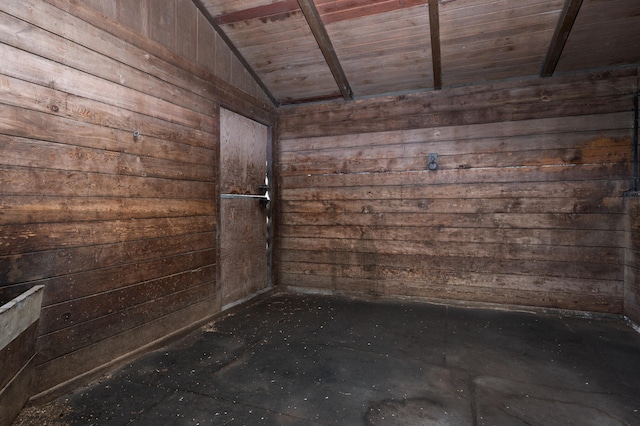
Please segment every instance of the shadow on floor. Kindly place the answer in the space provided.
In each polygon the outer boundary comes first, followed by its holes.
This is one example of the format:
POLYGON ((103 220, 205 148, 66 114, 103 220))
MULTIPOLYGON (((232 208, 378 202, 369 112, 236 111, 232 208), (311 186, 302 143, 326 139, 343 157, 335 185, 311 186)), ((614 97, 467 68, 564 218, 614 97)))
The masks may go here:
POLYGON ((46 406, 26 409, 14 425, 226 425, 550 425, 640 425, 640 336, 622 322, 585 319, 413 303, 359 301, 322 296, 276 295, 247 307, 202 328, 181 341, 150 354, 92 384, 46 406))

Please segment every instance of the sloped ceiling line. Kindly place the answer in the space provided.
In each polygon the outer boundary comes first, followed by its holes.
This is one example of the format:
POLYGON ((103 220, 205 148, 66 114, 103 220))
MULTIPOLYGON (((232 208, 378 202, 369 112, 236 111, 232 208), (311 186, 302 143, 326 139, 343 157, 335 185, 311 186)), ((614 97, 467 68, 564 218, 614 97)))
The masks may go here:
POLYGON ((193 0, 193 2, 207 20, 236 57, 242 64, 270 100, 276 107, 280 106, 280 102, 276 99, 268 88, 257 74, 253 68, 239 51, 235 45, 221 28, 209 11, 204 5, 202 0, 193 0))
POLYGON ((298 3, 317 42, 337 84, 342 95, 345 100, 353 99, 353 93, 348 80, 334 49, 329 36, 317 10, 313 0, 298 0, 298 3))
POLYGON ((597 69, 607 69, 640 64, 640 0, 193 0, 221 37, 276 106, 432 90, 520 78, 541 77, 597 69))
POLYGON ((583 0, 566 0, 552 39, 544 62, 541 71, 541 77, 548 77, 552 76, 560 59, 561 54, 568 39, 574 24, 583 2, 583 0))

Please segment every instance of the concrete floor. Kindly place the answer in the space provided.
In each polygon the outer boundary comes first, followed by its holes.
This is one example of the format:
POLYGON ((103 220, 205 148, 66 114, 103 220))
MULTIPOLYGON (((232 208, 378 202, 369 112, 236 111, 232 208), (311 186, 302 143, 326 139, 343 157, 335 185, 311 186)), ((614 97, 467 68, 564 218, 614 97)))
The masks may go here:
POLYGON ((46 407, 28 410, 15 424, 132 425, 329 425, 640 425, 640 335, 620 321, 585 319, 413 303, 358 301, 321 296, 276 295, 258 302, 201 329, 181 341, 150 354, 86 388, 80 389, 46 407))

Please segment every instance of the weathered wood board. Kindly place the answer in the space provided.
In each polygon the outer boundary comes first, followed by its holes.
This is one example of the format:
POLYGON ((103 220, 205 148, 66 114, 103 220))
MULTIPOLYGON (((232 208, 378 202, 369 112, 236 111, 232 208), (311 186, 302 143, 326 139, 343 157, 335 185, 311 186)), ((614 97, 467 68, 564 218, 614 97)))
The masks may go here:
POLYGON ((434 93, 284 108, 279 122, 278 165, 280 196, 277 247, 277 280, 283 286, 311 288, 347 294, 445 299, 619 313, 623 312, 626 219, 622 193, 629 187, 632 156, 632 95, 638 87, 636 69, 609 74, 596 74, 460 88, 434 93), (437 171, 427 169, 430 152, 438 155, 437 171))
MULTIPOLYGON (((42 314, 38 329, 37 356, 30 362, 36 373, 30 395, 64 389, 58 387, 99 369, 211 317, 219 307, 217 296, 217 239, 219 212, 219 106, 221 102, 263 123, 274 124, 276 110, 250 80, 243 77, 239 88, 230 85, 234 60, 222 61, 224 48, 216 49, 216 35, 191 2, 180 0, 148 1, 91 1, 27 0, 3 2, 0 6, 0 182, 0 296, 13 295, 38 284, 44 285, 42 314)), ((0 363, 15 361, 2 353, 0 363)), ((15 383, 21 390, 32 382, 15 383)), ((0 376, 2 387, 8 383, 6 376, 0 376)))
MULTIPOLYGON (((259 199, 247 198, 222 198, 220 206, 220 232, 219 236, 220 256, 220 276, 218 290, 221 305, 232 303, 267 287, 269 273, 267 265, 267 208, 259 199)), ((269 129, 264 125, 222 108, 220 114, 220 191, 223 195, 259 195, 259 186, 265 184, 267 165, 267 146, 269 139, 269 129)))
MULTIPOLYGON (((382 93, 402 92, 410 89, 418 91, 433 87, 431 48, 429 35, 429 12, 425 3, 411 8, 402 9, 383 14, 333 21, 327 25, 327 30, 356 97, 382 93), (413 23, 410 27, 405 26, 408 19, 413 23)), ((332 15, 328 15, 325 23, 330 20, 332 15)))
POLYGON ((304 98, 324 97, 333 95, 339 91, 334 79, 302 12, 298 9, 287 13, 287 20, 258 18, 245 20, 240 23, 221 24, 222 29, 235 44, 242 55, 250 62, 254 64, 254 70, 271 91, 274 97, 282 102, 297 101, 304 98), (272 49, 264 49, 269 45, 281 47, 275 55, 272 49), (289 40, 295 40, 294 44, 289 40))
POLYGON ((625 262, 624 277, 625 281, 624 298, 624 314, 636 324, 640 324, 640 224, 640 198, 636 196, 626 198, 625 203, 626 214, 628 214, 626 247, 625 248, 625 262))
POLYGON ((581 7, 557 66, 557 71, 566 72, 584 69, 596 69, 613 66, 623 63, 640 63, 640 33, 637 29, 640 25, 640 3, 634 0, 584 0, 581 7))
POLYGON ((267 167, 267 157, 268 127, 226 109, 222 108, 220 114, 220 192, 228 194, 257 194, 260 185, 264 185, 267 167))
POLYGON ((265 210, 257 199, 222 199, 221 203, 220 256, 220 277, 218 290, 222 306, 244 298, 266 288, 268 284, 267 254, 266 243, 266 223, 265 210))

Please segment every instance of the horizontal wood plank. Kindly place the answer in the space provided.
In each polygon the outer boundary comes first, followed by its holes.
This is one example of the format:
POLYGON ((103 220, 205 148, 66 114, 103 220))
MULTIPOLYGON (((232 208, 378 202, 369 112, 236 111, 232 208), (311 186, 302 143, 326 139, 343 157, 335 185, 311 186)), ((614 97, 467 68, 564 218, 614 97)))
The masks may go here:
POLYGON ((288 249, 282 252, 281 261, 300 274, 310 274, 311 270, 306 265, 322 267, 332 265, 336 268, 340 268, 346 265, 361 267, 375 275, 378 268, 393 268, 411 271, 415 269, 430 269, 447 273, 468 272, 487 274, 529 275, 543 277, 570 278, 591 280, 614 281, 622 282, 624 271, 620 268, 611 268, 599 263, 589 262, 551 257, 545 260, 541 259, 494 258, 482 255, 485 253, 462 253, 458 256, 454 255, 448 256, 395 253, 374 253, 363 251, 339 252, 315 251, 303 249, 298 250, 288 249))
MULTIPOLYGON (((612 232, 608 229, 600 230, 591 228, 584 230, 555 229, 557 228, 532 230, 528 227, 519 228, 493 227, 463 227, 463 221, 451 218, 457 227, 439 227, 437 231, 421 226, 372 226, 364 225, 352 226, 342 225, 308 226, 280 225, 280 237, 339 239, 383 240, 396 241, 418 241, 435 243, 482 242, 495 244, 507 241, 524 245, 552 245, 562 243, 568 246, 619 247, 625 236, 625 230, 619 230, 612 232)), ((535 227, 534 223, 528 226, 535 227)))
POLYGON ((107 326, 111 321, 103 317, 116 315, 121 312, 141 304, 170 296, 210 282, 215 275, 215 265, 204 265, 199 267, 194 263, 191 270, 138 283, 132 285, 113 289, 107 292, 95 293, 88 297, 72 301, 44 307, 42 311, 41 317, 46 327, 42 328, 40 340, 52 333, 60 335, 59 330, 67 330, 72 334, 76 334, 77 338, 67 338, 76 348, 65 347, 59 350, 64 351, 76 349, 92 343, 83 339, 92 339, 90 329, 100 329, 99 322, 107 326), (81 338, 76 330, 84 328, 85 336, 81 338), (89 322, 95 322, 92 324, 85 324, 89 322))
POLYGON ((46 392, 67 381, 85 375, 152 343, 210 317, 220 309, 216 278, 218 195, 219 110, 220 104, 270 126, 275 124, 277 111, 214 32, 199 31, 198 11, 192 3, 183 0, 184 14, 176 11, 174 0, 164 2, 149 10, 150 3, 71 2, 52 0, 27 0, 0 5, 0 54, 4 59, 0 77, 0 182, 2 237, 0 244, 0 287, 2 296, 40 283, 46 287, 39 341, 38 379, 30 393, 46 392), (175 34, 176 24, 194 23, 186 32, 175 34), (210 50, 206 64, 199 63, 204 49, 210 50))
POLYGON ((134 176, 153 177, 171 179, 180 179, 186 181, 213 182, 217 179, 210 164, 195 164, 111 151, 94 148, 86 148, 60 143, 55 143, 18 137, 8 137, 0 134, 0 155, 3 159, 2 163, 8 166, 29 167, 77 172, 96 173, 120 176, 134 176))
MULTIPOLYGON (((215 248, 212 248, 210 244, 199 249, 194 246, 193 251, 183 247, 181 251, 167 252, 165 256, 160 258, 152 257, 146 252, 146 259, 143 254, 128 252, 126 257, 122 256, 111 261, 111 265, 97 270, 87 270, 85 265, 85 272, 70 273, 37 281, 47 286, 47 294, 43 301, 43 306, 48 307, 53 305, 64 306, 69 301, 82 300, 125 288, 132 287, 148 281, 156 281, 163 277, 177 276, 185 271, 197 271, 215 266, 215 248)), ((84 313, 72 311, 70 316, 56 319, 68 325, 79 322, 76 317, 81 317, 84 313)), ((173 239, 163 239, 162 243, 169 244, 173 239)), ((146 244, 149 249, 155 248, 156 244, 146 244)), ((213 275, 210 270, 209 280, 213 275)), ((158 254, 163 254, 159 248, 158 254)), ((44 327, 54 327, 48 325, 44 327)))
POLYGON ((161 203, 157 198, 123 198, 75 197, 68 199, 61 197, 31 196, 8 196, 3 196, 3 202, 0 208, 0 218, 5 225, 16 224, 41 223, 52 223, 74 221, 101 221, 146 219, 164 217, 210 216, 216 214, 216 206, 212 200, 200 199, 174 199, 164 198, 161 203))
POLYGON ((631 94, 636 91, 637 81, 635 68, 619 71, 577 76, 555 77, 547 80, 533 79, 514 82, 462 87, 440 92, 435 92, 359 100, 350 103, 336 102, 318 106, 301 106, 282 109, 279 129, 282 139, 389 131, 514 121, 594 114, 606 114, 631 110, 631 94), (593 99, 600 99, 596 104, 593 99))
POLYGON ((399 297, 408 297, 434 301, 460 301, 468 303, 491 303, 511 305, 526 305, 538 307, 573 310, 586 310, 594 312, 613 313, 619 313, 622 307, 622 299, 618 297, 603 296, 596 294, 589 295, 546 292, 542 295, 536 290, 518 290, 502 288, 500 292, 496 292, 493 286, 470 288, 435 285, 427 287, 422 283, 414 283, 347 278, 304 276, 292 274, 283 274, 279 276, 283 286, 297 288, 303 287, 350 296, 365 297, 388 297, 392 295, 399 297))
POLYGON ((435 198, 424 194, 424 198, 409 198, 419 194, 413 193, 408 193, 409 197, 401 198, 401 194, 384 199, 346 199, 322 199, 300 200, 290 199, 284 200, 278 211, 285 213, 389 213, 433 213, 450 214, 531 213, 563 213, 567 214, 586 213, 620 213, 622 209, 622 200, 618 197, 605 197, 595 192, 590 198, 552 197, 539 198, 529 197, 497 198, 435 198))
POLYGON ((78 70, 93 74, 103 79, 156 97, 206 115, 211 115, 215 108, 214 101, 196 94, 189 90, 178 87, 151 74, 132 67, 123 67, 121 63, 108 56, 111 52, 106 51, 102 54, 71 41, 0 11, 0 41, 20 49, 27 49, 40 56, 54 61, 59 52, 64 52, 66 65, 78 70))
POLYGON ((445 227, 503 229, 564 229, 620 231, 624 229, 623 214, 556 214, 550 213, 544 214, 522 213, 457 214, 403 213, 398 214, 390 213, 360 213, 352 214, 344 213, 312 214, 286 213, 279 217, 280 221, 289 225, 342 226, 387 227, 400 227, 404 225, 410 229, 412 224, 419 228, 424 227, 441 229, 445 227))
MULTIPOLYGON (((199 64, 192 63, 161 45, 150 40, 144 29, 139 28, 141 22, 148 23, 148 8, 143 3, 137 7, 123 3, 120 18, 125 22, 129 22, 135 31, 108 19, 88 6, 78 2, 70 3, 65 0, 45 0, 43 1, 66 13, 61 16, 61 21, 73 23, 62 28, 67 31, 77 30, 77 34, 73 38, 77 43, 87 39, 86 34, 94 34, 97 28, 105 32, 94 40, 99 46, 105 37, 109 39, 109 43, 103 44, 103 47, 87 46, 97 51, 124 51, 124 55, 129 55, 139 62, 131 62, 118 57, 123 62, 140 69, 147 66, 168 82, 177 77, 183 80, 187 89, 204 85, 204 90, 213 97, 220 99, 231 108, 267 125, 275 125, 276 115, 275 106, 256 88, 255 96, 244 92, 230 84, 223 74, 212 69, 208 69, 199 64), (120 50, 123 41, 130 45, 120 50), (111 43, 117 48, 112 50, 111 43), (135 13, 130 13, 135 9, 135 13)), ((44 9, 45 21, 46 15, 56 12, 44 9)), ((212 37, 205 38, 207 43, 212 43, 212 37)), ((51 25, 55 25, 58 20, 49 20, 51 25)), ((41 11, 44 5, 38 5, 36 9, 41 11)), ((222 66, 230 65, 223 62, 222 66)))
POLYGON ((465 167, 433 171, 426 170, 399 172, 365 173, 293 176, 287 179, 283 185, 283 189, 310 188, 361 187, 365 189, 372 186, 431 185, 452 184, 526 182, 546 182, 550 181, 579 182, 586 180, 628 180, 631 165, 627 163, 595 163, 587 165, 563 164, 546 166, 525 166, 498 168, 485 168, 481 167, 469 168, 465 167))
MULTIPOLYGON (((628 231, 626 205, 620 195, 630 186, 632 132, 630 96, 638 85, 635 69, 618 72, 532 80, 459 88, 430 93, 288 108, 282 109, 279 148, 279 208, 277 216, 277 278, 284 287, 309 288, 353 295, 459 300, 621 313, 623 305, 628 231), (429 154, 437 153, 438 170, 428 170, 429 154)), ((536 2, 531 8, 546 6, 536 2)))
POLYGON ((110 146, 119 151, 154 156, 161 158, 174 158, 182 150, 191 150, 185 161, 199 162, 213 159, 211 151, 217 138, 217 123, 213 123, 213 134, 201 131, 134 112, 128 111, 96 101, 71 95, 4 75, 0 74, 0 88, 1 100, 3 133, 18 136, 23 135, 36 136, 44 140, 66 140, 80 146, 104 148, 110 146), (11 123, 23 120, 29 122, 31 133, 26 133, 21 127, 11 123), (140 137, 133 139, 134 131, 140 131, 140 137), (172 142, 191 146, 184 146, 179 149, 172 142), (34 111, 51 114, 47 115, 34 113, 34 111), (75 128, 78 132, 71 132, 75 128))
MULTIPOLYGON (((89 365, 108 366, 119 358, 124 359, 147 345, 160 341, 175 332, 199 322, 204 318, 210 318, 215 305, 213 297, 203 297, 203 289, 197 288, 183 295, 185 299, 161 304, 156 302, 140 306, 137 311, 126 312, 121 321, 127 323, 137 317, 142 318, 146 315, 150 320, 113 336, 109 339, 100 340, 93 344, 69 353, 44 363, 38 363, 35 370, 40 379, 37 384, 36 391, 45 391, 61 383, 80 378, 87 373, 88 358, 92 360, 89 365), (185 307, 176 308, 181 305, 185 307)), ((212 287, 208 284, 202 287, 212 287)))
POLYGON ((213 111, 209 114, 198 113, 147 94, 140 92, 134 97, 129 96, 129 89, 120 85, 80 71, 66 65, 60 64, 4 44, 0 44, 0 56, 5 57, 3 71, 8 76, 25 80, 44 86, 56 88, 67 93, 107 103, 114 106, 190 127, 203 131, 212 131, 211 117, 213 111))
POLYGON ((12 254, 25 253, 49 250, 64 247, 73 247, 121 242, 180 235, 202 232, 209 232, 215 229, 215 216, 193 216, 192 217, 160 218, 133 220, 120 220, 96 223, 86 222, 70 222, 46 224, 16 225, 10 225, 3 228, 5 232, 0 237, 0 245, 5 247, 4 254, 12 254), (101 232, 95 230, 100 228, 101 232))
POLYGON ((298 188, 284 188, 280 191, 284 200, 310 200, 326 202, 333 200, 422 200, 427 203, 434 200, 470 198, 475 199, 480 198, 506 200, 516 198, 542 199, 547 198, 580 198, 616 196, 629 189, 630 180, 601 180, 597 179, 592 181, 584 181, 577 185, 573 182, 561 181, 548 181, 541 185, 534 185, 530 182, 503 182, 497 183, 485 182, 481 185, 477 185, 472 182, 431 185, 386 185, 362 187, 358 186, 343 187, 335 186, 327 188, 302 187, 298 188))
POLYGON ((71 171, 63 171, 44 169, 33 169, 0 165, 1 192, 8 195, 82 197, 126 197, 141 198, 206 199, 211 197, 215 190, 215 182, 194 182, 171 179, 165 179, 139 176, 109 175, 94 173, 78 173, 71 171))
POLYGON ((483 257, 491 259, 513 259, 543 261, 554 260, 569 262, 593 262, 603 264, 610 264, 614 268, 619 268, 623 263, 624 250, 618 247, 584 247, 553 245, 528 245, 506 242, 496 244, 471 242, 461 242, 454 244, 446 242, 385 241, 353 239, 290 238, 282 238, 278 243, 278 247, 282 250, 332 251, 337 253, 348 252, 370 253, 374 255, 378 253, 387 254, 453 257, 463 257, 473 252, 473 257, 483 257))

